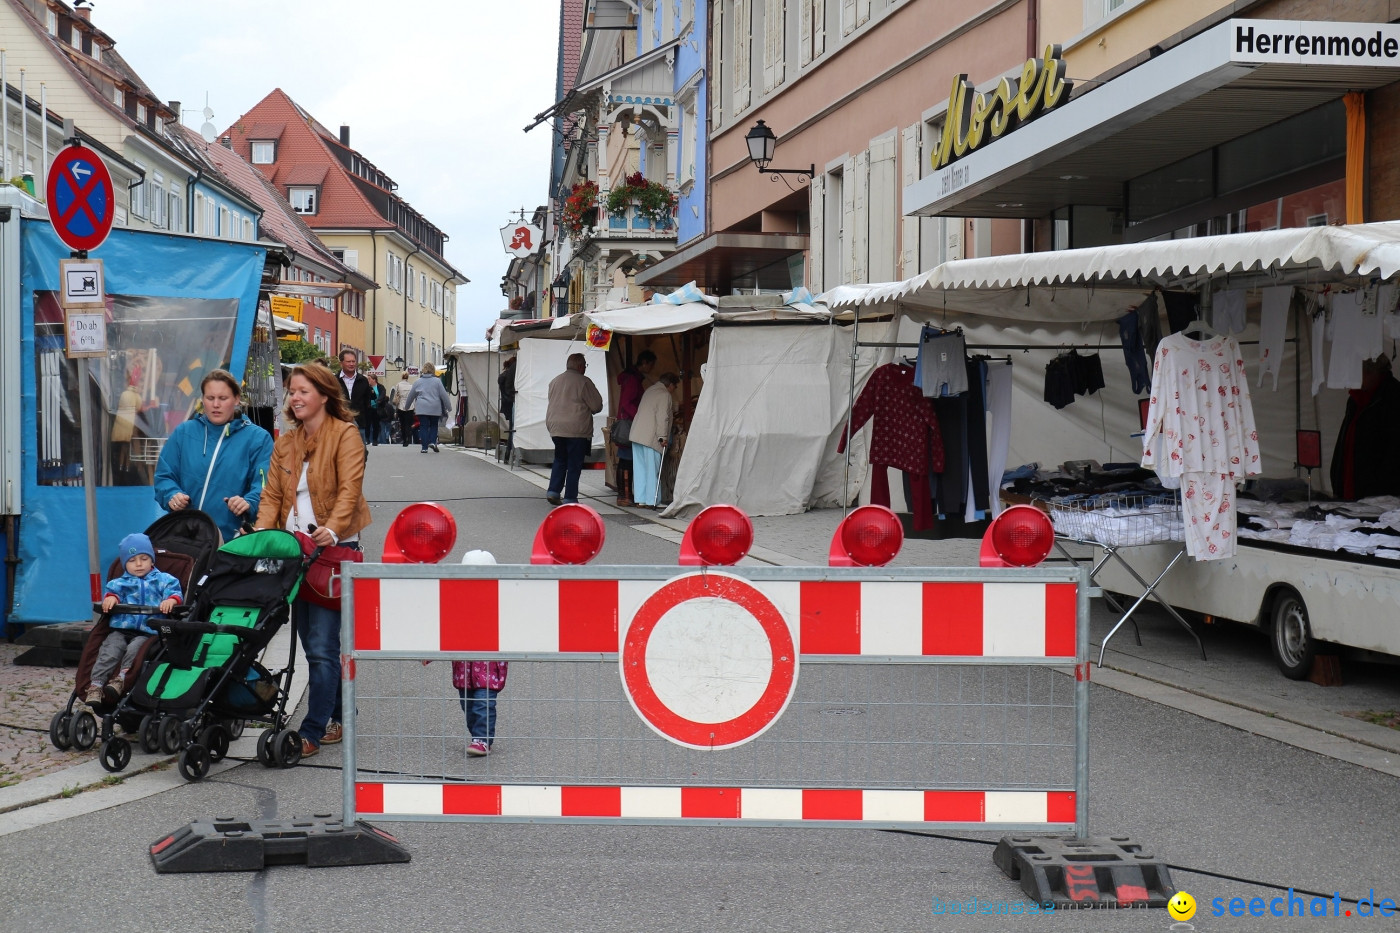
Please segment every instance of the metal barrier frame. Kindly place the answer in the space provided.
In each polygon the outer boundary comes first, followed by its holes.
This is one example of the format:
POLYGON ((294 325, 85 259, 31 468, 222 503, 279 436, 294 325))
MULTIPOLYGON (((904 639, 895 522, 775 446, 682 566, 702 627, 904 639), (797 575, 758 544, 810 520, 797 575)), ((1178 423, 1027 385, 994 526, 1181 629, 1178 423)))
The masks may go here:
MULTIPOLYGON (((569 566, 491 565, 485 566, 348 563, 343 566, 345 580, 342 617, 343 771, 343 821, 350 826, 361 816, 396 821, 521 822, 670 825, 861 828, 931 828, 1005 832, 1074 831, 1077 838, 1087 838, 1088 788, 1089 600, 1094 593, 1087 568, 1058 566, 1026 568, 898 568, 750 567, 684 568, 673 566, 569 566), (801 664, 846 663, 1002 666, 1074 667, 1074 821, 1020 822, 978 822, 872 819, 774 819, 694 816, 658 817, 450 814, 357 813, 356 714, 356 662, 363 660, 578 660, 617 661, 621 651, 536 651, 372 650, 358 647, 356 596, 363 582, 384 580, 664 582, 687 574, 723 573, 751 583, 1066 584, 1074 586, 1074 656, 861 654, 806 654, 796 645, 801 664)), ((412 783, 430 786, 541 788, 541 784, 412 783)), ((619 639, 632 620, 614 619, 619 639)), ((801 631, 801 619, 788 625, 796 635, 801 631)), ((972 792, 996 793, 995 787, 972 792)), ((677 788, 640 785, 669 791, 677 788)))

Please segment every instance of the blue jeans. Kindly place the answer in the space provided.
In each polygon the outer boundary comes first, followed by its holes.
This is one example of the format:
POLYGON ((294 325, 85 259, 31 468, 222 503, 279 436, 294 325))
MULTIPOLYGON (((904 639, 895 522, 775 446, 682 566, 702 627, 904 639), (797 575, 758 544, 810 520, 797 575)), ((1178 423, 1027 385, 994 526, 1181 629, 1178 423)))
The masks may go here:
POLYGON ((563 500, 568 503, 577 503, 579 479, 583 463, 591 447, 591 438, 552 436, 555 450, 548 492, 555 495, 562 495, 563 500))
POLYGON ((419 426, 419 437, 422 451, 426 451, 430 445, 436 445, 438 440, 438 431, 439 415, 428 415, 418 414, 419 426))
POLYGON ((319 746, 329 721, 340 721, 342 716, 340 654, 341 612, 299 600, 293 604, 297 635, 301 641, 309 668, 308 708, 306 716, 298 729, 303 738, 319 746))
POLYGON ((459 688, 460 704, 465 714, 467 727, 472 738, 484 740, 488 746, 494 742, 498 691, 483 687, 476 688, 459 688))

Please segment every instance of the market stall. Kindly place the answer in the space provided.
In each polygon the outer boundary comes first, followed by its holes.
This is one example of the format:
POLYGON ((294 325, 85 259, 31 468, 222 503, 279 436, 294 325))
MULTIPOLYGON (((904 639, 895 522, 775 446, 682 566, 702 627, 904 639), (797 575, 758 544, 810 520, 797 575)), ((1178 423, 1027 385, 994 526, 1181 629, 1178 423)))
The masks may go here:
POLYGON ((81 439, 84 429, 94 438, 99 547, 105 562, 122 535, 145 528, 158 514, 151 477, 164 439, 195 409, 202 375, 220 366, 242 378, 252 339, 266 249, 259 245, 118 229, 91 256, 105 263, 107 355, 89 361, 92 406, 84 412, 79 406, 78 365, 64 353, 64 315, 55 298, 61 259, 69 258, 37 202, 7 203, 0 235, 0 315, 5 339, 0 342, 0 372, 4 381, 3 430, 6 452, 4 509, 8 565, 12 570, 9 622, 33 625, 90 618, 81 439))
MULTIPOLYGON (((1034 465, 1013 487, 1031 499, 1063 501, 1068 494, 1103 504, 1105 488, 1143 482, 1143 428, 1151 407, 1153 373, 1143 364, 1154 323, 1164 341, 1196 322, 1230 340, 1243 366, 1227 392, 1245 391, 1257 429, 1258 470, 1242 468, 1234 479, 1245 482, 1231 545, 1219 555, 1181 555, 1186 534, 1163 527, 1133 544, 1132 565, 1148 583, 1164 572, 1154 592, 1172 606, 1270 627, 1278 663, 1291 677, 1305 674, 1319 640, 1400 655, 1400 563, 1385 556, 1400 530, 1400 503, 1382 496, 1328 508, 1317 500, 1343 492, 1324 486, 1350 394, 1361 390, 1362 362, 1384 351, 1392 357, 1400 333, 1399 292, 1389 281, 1400 271, 1400 223, 1304 228, 949 262, 907 282, 836 289, 822 297, 832 308, 891 314, 948 329, 961 329, 968 346, 1009 355, 1015 364, 1007 466, 1034 465), (1097 355, 1105 388, 1065 397, 1056 375, 1072 357, 1097 355)), ((1143 587, 1111 561, 1098 574, 1104 588, 1137 594, 1143 587)), ((1062 509, 1056 526, 1084 541, 1084 523, 1105 520, 1080 509, 1062 509)), ((1191 514, 1190 486, 1174 507, 1191 514)), ((1204 331, 1194 335, 1201 346, 1216 338, 1204 331)))

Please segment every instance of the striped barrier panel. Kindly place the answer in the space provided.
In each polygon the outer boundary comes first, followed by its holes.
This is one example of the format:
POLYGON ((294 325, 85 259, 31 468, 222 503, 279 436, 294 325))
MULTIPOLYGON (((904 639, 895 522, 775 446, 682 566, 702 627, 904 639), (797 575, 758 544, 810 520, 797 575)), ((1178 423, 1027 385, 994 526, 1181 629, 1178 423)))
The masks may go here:
POLYGON ((1085 830, 1087 806, 1088 577, 1074 568, 750 568, 451 566, 348 564, 343 634, 346 819, 372 815, 383 819, 962 828, 1006 831, 1085 830), (518 661, 501 696, 501 744, 488 759, 463 759, 459 699, 414 660, 518 661))

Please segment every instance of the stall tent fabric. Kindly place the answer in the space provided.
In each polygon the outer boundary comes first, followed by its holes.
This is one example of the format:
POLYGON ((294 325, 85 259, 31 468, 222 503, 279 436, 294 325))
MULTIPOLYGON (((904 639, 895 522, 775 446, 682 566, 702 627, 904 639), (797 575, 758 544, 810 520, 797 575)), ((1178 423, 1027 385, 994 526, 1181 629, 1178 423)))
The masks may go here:
POLYGON ((484 344, 454 344, 447 353, 457 360, 458 390, 467 397, 467 409, 466 416, 468 421, 498 421, 499 407, 498 389, 496 379, 501 361, 499 350, 484 344))
MULTIPOLYGON (((241 380, 249 351, 266 251, 263 246, 119 229, 91 257, 104 260, 105 293, 149 298, 235 300, 238 308, 228 369, 241 380)), ((41 624, 90 619, 84 491, 81 486, 38 485, 38 456, 23 460, 23 512, 19 537, 20 564, 15 585, 13 622, 41 624)), ((34 443, 39 434, 35 334, 35 293, 58 290, 60 262, 71 254, 46 222, 24 218, 21 249, 22 414, 24 435, 34 443)), ((103 570, 114 556, 116 542, 129 532, 146 528, 160 513, 150 486, 105 486, 98 489, 98 532, 103 570)))
MULTIPOLYGON (((845 457, 834 452, 848 417, 851 327, 816 324, 754 325, 716 326, 712 332, 702 391, 676 478, 672 504, 665 515, 687 514, 710 504, 729 503, 757 516, 795 514, 810 508, 838 506, 845 502, 845 457)), ((851 490, 854 495, 866 477, 866 431, 853 436, 851 490)), ((876 366, 890 359, 891 352, 866 350, 857 364, 857 382, 862 385, 876 366)), ((872 340, 889 329, 876 326, 862 329, 872 340)))
POLYGON ((601 447, 604 443, 602 431, 607 415, 609 394, 606 369, 606 354, 601 350, 585 346, 582 342, 530 337, 520 340, 516 366, 515 447, 537 463, 543 455, 552 461, 554 446, 546 426, 548 383, 565 370, 567 357, 574 352, 584 353, 587 361, 587 375, 597 386, 604 401, 603 410, 594 416, 593 447, 601 447))

